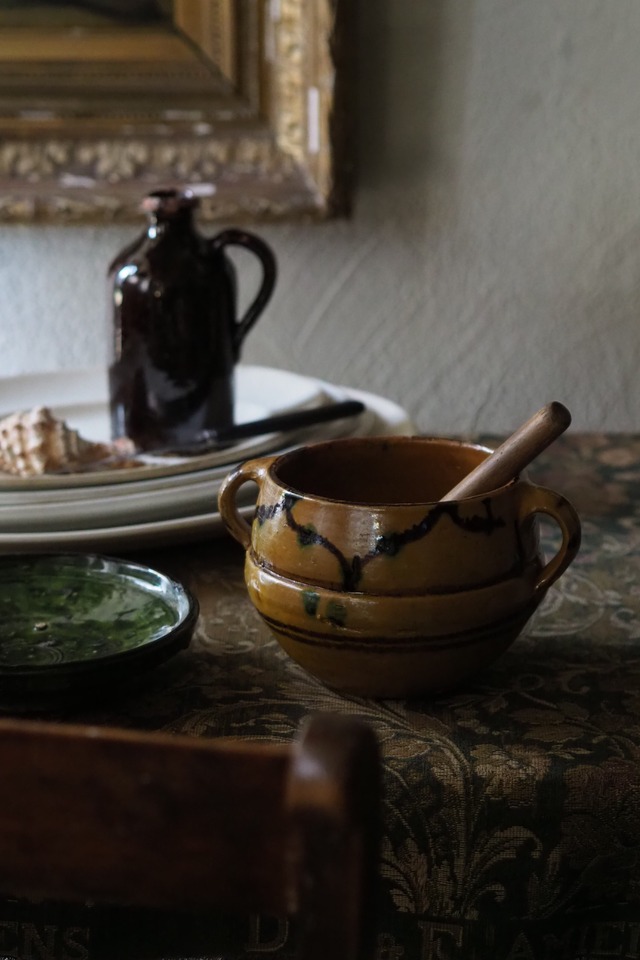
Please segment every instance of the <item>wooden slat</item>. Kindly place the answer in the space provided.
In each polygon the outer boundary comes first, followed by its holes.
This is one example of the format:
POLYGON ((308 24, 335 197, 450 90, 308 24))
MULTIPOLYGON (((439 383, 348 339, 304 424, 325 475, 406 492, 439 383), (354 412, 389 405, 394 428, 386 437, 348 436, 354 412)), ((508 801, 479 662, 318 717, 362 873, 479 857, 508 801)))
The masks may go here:
MULTIPOLYGON (((299 918, 300 958, 308 960, 362 960, 371 956, 366 929, 372 930, 373 882, 377 875, 376 844, 379 803, 379 762, 375 737, 365 725, 326 713, 311 717, 295 744, 270 744, 241 741, 207 741, 188 737, 8 719, 0 721, 0 768, 4 782, 0 795, 0 890, 12 896, 74 903, 192 911, 207 908, 299 918)), ((113 956, 130 956, 132 932, 121 950, 114 946, 113 956)))
POLYGON ((217 901, 255 904, 268 901, 275 910, 283 908, 286 895, 280 852, 287 844, 287 828, 282 800, 287 771, 287 756, 285 748, 231 748, 200 741, 156 735, 141 739, 129 734, 27 724, 18 727, 0 723, 0 758, 4 787, 0 794, 0 889, 31 897, 49 896, 57 889, 59 898, 106 900, 113 903, 139 902, 143 905, 189 907, 217 901), (267 835, 261 827, 266 815, 272 827, 267 835), (257 802, 262 810, 259 819, 254 816, 257 802), (224 864, 224 870, 211 869, 216 862, 224 864))

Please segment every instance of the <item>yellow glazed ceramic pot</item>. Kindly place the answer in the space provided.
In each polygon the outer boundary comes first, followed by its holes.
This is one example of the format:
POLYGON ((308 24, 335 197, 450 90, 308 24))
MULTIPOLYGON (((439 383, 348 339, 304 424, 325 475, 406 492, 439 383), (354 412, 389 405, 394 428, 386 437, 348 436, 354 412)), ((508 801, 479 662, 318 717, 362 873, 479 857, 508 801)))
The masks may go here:
POLYGON ((520 478, 483 495, 457 501, 440 500, 491 451, 479 446, 440 438, 384 437, 336 440, 302 447, 284 455, 247 461, 225 479, 219 495, 219 509, 230 531, 246 548, 245 578, 250 598, 285 650, 310 672, 335 689, 368 696, 407 697, 450 690, 496 658, 516 638, 552 584, 574 559, 580 544, 580 519, 563 496, 520 478), (537 514, 546 514, 559 525, 563 540, 556 554, 546 563, 540 552, 537 514), (236 504, 237 489, 250 480, 259 486, 255 516, 251 526, 240 516, 236 504))

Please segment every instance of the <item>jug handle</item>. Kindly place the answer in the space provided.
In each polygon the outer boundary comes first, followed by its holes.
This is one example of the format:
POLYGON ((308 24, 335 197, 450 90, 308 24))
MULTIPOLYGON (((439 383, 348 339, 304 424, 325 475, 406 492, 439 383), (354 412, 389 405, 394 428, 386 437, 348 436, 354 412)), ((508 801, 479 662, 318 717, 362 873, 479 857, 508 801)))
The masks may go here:
POLYGON ((275 286, 277 275, 277 265, 275 257, 269 246, 257 236, 247 231, 235 228, 230 228, 219 233, 210 240, 211 246, 216 250, 221 250, 226 246, 236 245, 249 250, 260 260, 263 272, 262 279, 258 292, 246 311, 243 317, 235 321, 232 336, 234 359, 238 359, 242 343, 246 335, 253 326, 271 298, 275 286))

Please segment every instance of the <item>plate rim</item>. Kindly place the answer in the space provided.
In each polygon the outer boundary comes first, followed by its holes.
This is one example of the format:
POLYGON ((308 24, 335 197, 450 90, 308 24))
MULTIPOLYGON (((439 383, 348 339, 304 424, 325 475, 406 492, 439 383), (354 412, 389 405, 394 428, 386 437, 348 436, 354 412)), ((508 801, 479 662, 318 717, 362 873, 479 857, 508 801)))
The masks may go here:
POLYGON ((0 567, 10 564, 11 560, 22 563, 45 558, 70 560, 76 567, 90 559, 106 561, 110 565, 124 566, 128 569, 149 571, 183 595, 187 609, 177 623, 164 633, 144 641, 131 648, 121 651, 91 658, 36 665, 0 666, 0 688, 5 686, 8 681, 22 679, 37 679, 43 676, 49 679, 61 674, 85 677, 89 673, 122 664, 125 660, 144 659, 153 652, 158 652, 167 646, 176 647, 176 651, 188 645, 199 616, 199 602, 190 589, 182 582, 150 565, 132 559, 119 557, 97 551, 36 550, 22 553, 8 553, 0 555, 0 567))

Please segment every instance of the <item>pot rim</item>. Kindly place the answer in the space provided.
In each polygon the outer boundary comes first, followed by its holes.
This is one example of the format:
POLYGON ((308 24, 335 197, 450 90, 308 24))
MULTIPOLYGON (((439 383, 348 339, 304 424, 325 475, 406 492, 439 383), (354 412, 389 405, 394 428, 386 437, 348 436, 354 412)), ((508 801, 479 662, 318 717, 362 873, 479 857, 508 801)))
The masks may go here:
POLYGON ((350 446, 363 448, 381 446, 438 446, 479 451, 489 456, 495 449, 479 442, 468 440, 435 436, 423 436, 381 435, 381 436, 337 438, 297 447, 273 458, 267 469, 269 479, 285 493, 308 502, 333 504, 368 512, 390 508, 429 508, 441 503, 473 503, 505 492, 524 479, 524 472, 518 475, 506 483, 475 495, 451 501, 437 500, 394 500, 362 501, 331 497, 305 491, 282 479, 278 473, 278 468, 285 464, 306 457, 308 450, 339 446, 344 449, 350 446))

